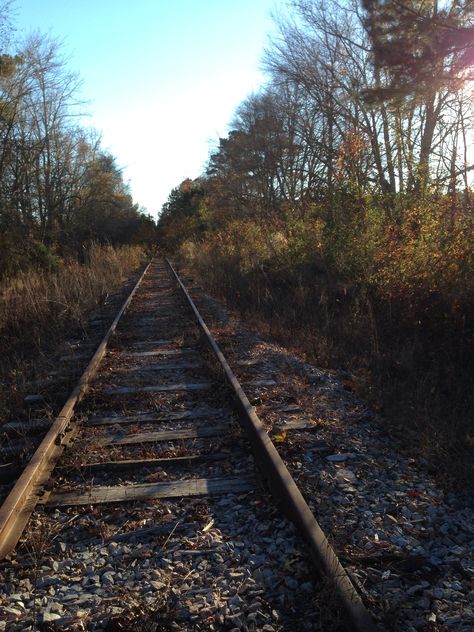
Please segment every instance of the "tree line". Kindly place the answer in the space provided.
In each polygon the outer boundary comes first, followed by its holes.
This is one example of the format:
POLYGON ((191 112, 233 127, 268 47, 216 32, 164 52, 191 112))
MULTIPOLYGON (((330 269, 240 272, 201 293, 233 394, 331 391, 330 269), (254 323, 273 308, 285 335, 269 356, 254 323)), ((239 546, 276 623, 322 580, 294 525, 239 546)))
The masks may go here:
POLYGON ((14 30, 11 19, 11 2, 3 2, 0 7, 0 167, 0 275, 11 274, 29 266, 50 265, 57 256, 80 257, 85 245, 91 241, 115 245, 154 240, 155 223, 134 202, 114 157, 103 149, 97 132, 77 124, 83 109, 79 96, 80 81, 77 74, 70 71, 59 44, 50 37, 35 33, 18 42, 13 42, 14 30))
MULTIPOLYGON (((292 14, 277 18, 279 30, 263 57, 268 79, 265 89, 246 98, 238 109, 227 137, 220 139, 217 149, 212 153, 204 180, 215 215, 228 217, 273 216, 290 207, 302 215, 316 208, 326 224, 342 223, 367 204, 376 204, 387 219, 400 222, 404 208, 418 200, 448 194, 454 209, 469 209, 472 205, 471 178, 474 157, 469 151, 473 138, 472 81, 471 66, 474 59, 473 3, 454 0, 438 7, 439 2, 363 0, 344 3, 291 0, 292 14)), ((169 213, 165 206, 163 222, 169 213)))

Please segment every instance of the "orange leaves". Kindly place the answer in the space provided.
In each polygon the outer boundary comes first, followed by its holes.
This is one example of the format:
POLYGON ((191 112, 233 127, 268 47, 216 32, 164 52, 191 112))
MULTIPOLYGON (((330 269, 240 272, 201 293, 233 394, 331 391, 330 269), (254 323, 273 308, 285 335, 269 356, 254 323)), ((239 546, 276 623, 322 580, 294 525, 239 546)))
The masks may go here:
POLYGON ((367 136, 358 130, 353 130, 345 133, 343 139, 336 152, 336 177, 340 180, 350 178, 348 179, 356 178, 356 173, 360 170, 360 166, 369 149, 369 142, 367 136))
POLYGON ((442 295, 451 301, 462 296, 474 282, 474 256, 472 246, 474 242, 474 223, 469 214, 453 212, 449 205, 449 200, 439 200, 435 203, 426 201, 404 210, 400 224, 396 227, 390 226, 385 232, 382 246, 376 253, 375 258, 377 266, 371 280, 380 289, 392 296, 408 297, 420 294, 429 295, 435 293, 442 295))
POLYGON ((286 439, 287 434, 285 430, 281 433, 273 436, 273 441, 277 443, 283 443, 286 439))

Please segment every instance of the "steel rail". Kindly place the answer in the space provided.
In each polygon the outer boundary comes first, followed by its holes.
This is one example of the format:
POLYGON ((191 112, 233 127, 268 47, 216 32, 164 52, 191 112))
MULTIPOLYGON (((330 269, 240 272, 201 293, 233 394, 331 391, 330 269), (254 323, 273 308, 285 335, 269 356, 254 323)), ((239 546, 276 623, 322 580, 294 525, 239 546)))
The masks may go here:
POLYGON ((307 543, 318 573, 326 578, 337 593, 346 616, 353 629, 357 632, 377 632, 377 628, 331 545, 301 493, 265 429, 254 408, 250 403, 241 386, 208 328, 188 292, 170 261, 165 259, 178 285, 182 291, 205 337, 207 343, 216 356, 224 372, 226 380, 232 389, 240 416, 257 458, 257 462, 268 482, 271 492, 290 520, 295 524, 307 543))
POLYGON ((88 389, 90 381, 94 376, 105 354, 109 340, 113 335, 121 318, 126 311, 143 280, 152 262, 149 262, 145 269, 118 313, 68 399, 2 505, 0 509, 0 560, 8 555, 15 547, 39 499, 42 486, 48 480, 55 465, 64 448, 73 436, 77 428, 69 425, 77 404, 81 401, 88 389))

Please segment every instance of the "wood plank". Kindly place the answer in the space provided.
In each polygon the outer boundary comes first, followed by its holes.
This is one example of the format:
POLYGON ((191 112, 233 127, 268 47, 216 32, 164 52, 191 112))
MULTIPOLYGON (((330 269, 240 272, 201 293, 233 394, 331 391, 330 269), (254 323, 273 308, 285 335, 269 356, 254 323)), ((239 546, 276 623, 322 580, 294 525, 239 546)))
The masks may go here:
POLYGON ((132 348, 133 347, 140 347, 150 345, 169 345, 174 343, 176 341, 168 339, 167 340, 163 339, 156 339, 154 340, 147 340, 131 343, 132 348))
POLYGON ((190 427, 182 429, 166 431, 135 433, 126 436, 120 435, 113 435, 94 441, 95 446, 118 445, 128 445, 153 442, 167 441, 171 441, 183 439, 204 438, 208 437, 223 436, 228 433, 229 428, 229 424, 216 424, 213 426, 204 426, 190 427))
POLYGON ((296 419, 294 420, 289 420, 279 423, 275 425, 275 429, 279 432, 290 430, 310 429, 314 429, 318 427, 318 424, 310 420, 300 419, 296 419))
POLYGON ((27 433, 28 435, 32 434, 36 434, 46 430, 50 428, 52 421, 50 420, 29 420, 31 421, 12 422, 8 422, 1 426, 0 429, 1 433, 14 434, 22 434, 27 433))
POLYGON ((265 360, 262 358, 255 358, 257 359, 239 360, 233 363, 239 366, 255 366, 264 362, 265 360))
POLYGON ((92 357, 93 351, 91 350, 90 352, 84 353, 80 353, 68 355, 61 356, 58 361, 62 363, 67 363, 86 360, 92 357))
MULTIPOLYGON (((149 468, 160 467, 164 468, 176 465, 183 465, 199 463, 215 462, 229 460, 235 453, 224 452, 222 453, 211 453, 163 458, 147 459, 130 459, 115 461, 110 461, 86 463, 81 464, 79 468, 88 472, 95 472, 105 470, 116 471, 137 469, 143 467, 149 468)), ((68 470, 69 466, 56 467, 56 471, 61 470, 68 470)), ((2 471, 0 466, 0 473, 2 471)))
POLYGON ((180 349, 159 350, 136 352, 128 352, 124 354, 128 357, 141 357, 164 356, 175 356, 186 355, 190 354, 197 353, 197 351, 192 349, 186 348, 178 348, 180 349))
POLYGON ((0 465, 0 482, 5 483, 10 482, 17 477, 22 470, 21 463, 4 463, 0 465))
POLYGON ((203 364, 195 362, 176 362, 174 363, 163 363, 147 365, 132 368, 127 370, 127 373, 134 372, 142 373, 143 372, 154 372, 170 370, 180 370, 197 369, 201 369, 205 366, 203 364))
POLYGON ((155 385, 136 387, 122 387, 114 389, 110 389, 103 392, 105 396, 126 395, 133 395, 143 393, 193 391, 201 391, 211 389, 212 384, 208 382, 204 382, 200 383, 181 383, 169 384, 155 385))
POLYGON ((68 506, 136 501, 163 498, 170 498, 247 492, 256 488, 256 482, 254 477, 242 477, 199 479, 200 478, 157 483, 150 483, 126 486, 115 486, 111 487, 103 486, 93 487, 86 492, 81 493, 75 492, 57 492, 50 495, 46 504, 50 506, 68 506))
POLYGON ((27 454, 33 450, 34 444, 26 439, 22 442, 17 442, 8 446, 4 446, 0 447, 0 459, 6 461, 14 457, 18 458, 23 455, 27 454))
POLYGON ((171 421, 177 421, 189 419, 209 418, 220 417, 225 415, 229 416, 231 413, 223 409, 216 409, 199 408, 179 412, 162 414, 141 413, 134 415, 124 416, 94 417, 90 419, 87 425, 93 426, 122 424, 124 425, 134 423, 159 423, 171 421))
POLYGON ((79 341, 66 343, 64 346, 65 349, 73 351, 76 350, 83 348, 96 348, 97 344, 93 342, 89 341, 90 342, 83 340, 77 340, 79 341))
POLYGON ((175 323, 178 319, 184 324, 184 320, 182 316, 176 315, 172 306, 170 305, 171 309, 156 310, 155 315, 148 316, 144 316, 141 318, 137 319, 136 323, 140 326, 154 326, 161 325, 165 322, 173 321, 171 322, 175 323))
POLYGON ((245 381, 244 383, 249 386, 259 387, 263 387, 276 386, 277 382, 275 380, 271 379, 253 379, 255 380, 245 381))

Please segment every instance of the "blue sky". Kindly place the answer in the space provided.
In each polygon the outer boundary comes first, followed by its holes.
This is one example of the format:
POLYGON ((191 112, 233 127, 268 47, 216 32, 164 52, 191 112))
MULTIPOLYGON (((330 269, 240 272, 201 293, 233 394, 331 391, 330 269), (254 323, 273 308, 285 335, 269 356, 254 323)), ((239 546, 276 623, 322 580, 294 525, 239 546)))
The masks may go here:
POLYGON ((214 141, 225 133, 235 109, 245 96, 260 86, 264 79, 260 69, 261 54, 273 26, 271 11, 279 6, 277 0, 16 0, 16 21, 20 35, 35 30, 51 34, 64 42, 64 51, 70 58, 70 70, 78 70, 83 81, 82 96, 90 102, 86 109, 91 114, 84 123, 102 132, 104 146, 116 156, 137 202, 155 216, 172 188, 186 177, 197 177, 202 170, 214 141))

